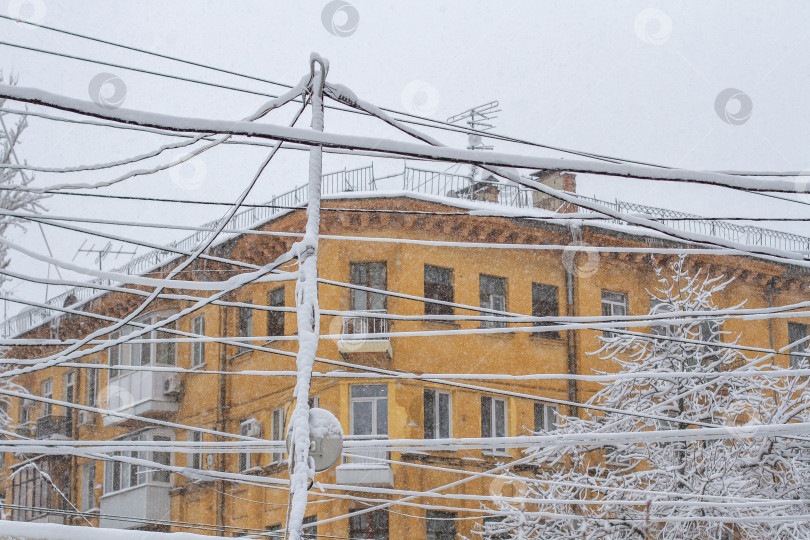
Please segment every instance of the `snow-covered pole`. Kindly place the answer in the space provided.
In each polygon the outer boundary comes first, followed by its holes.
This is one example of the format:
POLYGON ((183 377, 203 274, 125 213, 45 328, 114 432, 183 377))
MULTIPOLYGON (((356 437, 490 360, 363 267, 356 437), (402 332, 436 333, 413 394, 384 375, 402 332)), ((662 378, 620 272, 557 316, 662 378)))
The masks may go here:
MULTIPOLYGON (((291 501, 288 522, 286 529, 290 540, 300 540, 303 533, 303 520, 306 512, 308 484, 314 477, 314 468, 309 453, 310 445, 309 399, 312 370, 318 346, 319 334, 319 314, 317 272, 317 254, 320 218, 322 162, 322 146, 314 146, 310 148, 307 220, 304 238, 292 248, 298 259, 299 272, 295 290, 298 328, 297 379, 294 394, 296 405, 291 416, 290 427, 291 448, 290 457, 290 481, 291 501)), ((323 132, 324 128, 323 90, 329 62, 313 52, 310 61, 312 74, 311 125, 313 130, 323 132), (320 70, 316 70, 316 65, 320 66, 320 70)))

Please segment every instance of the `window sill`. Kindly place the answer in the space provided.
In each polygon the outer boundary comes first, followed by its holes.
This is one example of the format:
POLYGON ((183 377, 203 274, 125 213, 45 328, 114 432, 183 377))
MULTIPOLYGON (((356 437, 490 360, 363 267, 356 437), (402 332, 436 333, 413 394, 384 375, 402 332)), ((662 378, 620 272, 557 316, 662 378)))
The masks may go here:
POLYGON ((198 365, 190 367, 188 371, 202 371, 206 370, 207 366, 206 362, 198 365))

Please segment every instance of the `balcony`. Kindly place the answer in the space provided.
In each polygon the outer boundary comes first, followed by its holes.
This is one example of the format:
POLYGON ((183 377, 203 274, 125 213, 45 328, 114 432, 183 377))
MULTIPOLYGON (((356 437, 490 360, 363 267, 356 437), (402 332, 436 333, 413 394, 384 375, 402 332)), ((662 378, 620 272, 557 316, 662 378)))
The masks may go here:
POLYGON ((70 440, 72 432, 72 422, 70 417, 53 415, 48 415, 39 417, 36 422, 36 438, 42 440, 70 440))
POLYGON ((389 330, 389 320, 374 315, 385 311, 380 310, 358 312, 354 315, 344 317, 343 322, 342 337, 338 344, 338 352, 345 358, 351 357, 353 361, 357 361, 378 367, 386 367, 387 362, 393 358, 393 349, 389 338, 385 335, 389 330))
MULTIPOLYGON (((167 372, 135 371, 126 373, 110 380, 107 390, 107 399, 106 408, 112 411, 141 416, 161 416, 178 412, 178 386, 169 384, 169 379, 177 380, 177 374, 167 372)), ((108 426, 126 423, 128 419, 109 414, 103 414, 103 425, 108 426)))
MULTIPOLYGON (((394 487, 394 482, 393 472, 389 463, 382 461, 390 458, 387 448, 369 447, 350 447, 347 451, 353 457, 346 458, 347 462, 336 467, 336 479, 338 484, 363 486, 394 487)), ((346 440, 388 440, 388 436, 378 435, 361 436, 348 436, 346 440)))
POLYGON ((120 491, 103 495, 100 500, 100 521, 99 526, 103 528, 130 529, 141 527, 150 521, 171 520, 171 503, 168 485, 151 484, 147 483, 120 491), (115 516, 128 519, 117 519, 111 516, 115 516))

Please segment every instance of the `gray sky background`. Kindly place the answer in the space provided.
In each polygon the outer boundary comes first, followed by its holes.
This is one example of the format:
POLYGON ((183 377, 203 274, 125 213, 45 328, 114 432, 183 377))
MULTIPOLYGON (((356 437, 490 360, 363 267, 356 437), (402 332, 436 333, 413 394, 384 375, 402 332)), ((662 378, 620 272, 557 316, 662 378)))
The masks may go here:
MULTIPOLYGON (((0 0, 0 13, 21 13, 40 23, 291 84, 307 72, 310 51, 316 51, 331 60, 330 80, 345 84, 371 102, 440 119, 493 99, 501 102, 497 132, 537 142, 678 167, 700 169, 810 170, 810 96, 807 92, 810 60, 806 22, 810 16, 810 4, 803 2, 540 2, 428 1, 390 2, 350 0, 360 22, 349 36, 332 35, 321 21, 326 1, 110 1, 0 0), (750 98, 752 109, 749 119, 737 125, 723 121, 714 108, 717 95, 727 88, 737 88, 750 98)), ((265 98, 0 46, 0 70, 17 74, 22 85, 89 100, 88 84, 98 73, 112 73, 127 84, 123 107, 180 115, 234 119, 246 116, 261 104, 265 98)), ((703 214, 773 217, 810 217, 810 206, 708 188, 600 177, 580 177, 579 192, 609 199, 616 198, 703 214)), ((266 150, 228 146, 210 151, 180 171, 132 179, 103 193, 234 201, 265 155, 266 150)), ((109 161, 148 151, 168 141, 154 135, 33 120, 17 152, 32 165, 69 166, 109 161)), ((279 88, 0 20, 0 40, 272 93, 281 93, 279 88)), ((49 213, 196 225, 222 215, 224 208, 198 208, 53 196, 44 203, 49 213)), ((306 181, 306 152, 280 152, 248 201, 259 202, 306 181)), ((355 116, 327 111, 326 131, 401 138, 388 127, 355 116)), ((45 227, 55 257, 70 260, 85 237, 45 227)), ((68 181, 100 182, 125 169, 93 173, 37 174, 36 186, 68 181)), ((115 232, 162 243, 184 235, 176 231, 107 227, 115 232)), ((26 231, 13 230, 12 239, 45 253, 40 229, 29 226, 26 231)), ((7 286, 16 297, 43 301, 44 287, 13 282, 7 286)), ((45 276, 48 266, 16 254, 11 269, 45 276)), ((369 164, 369 158, 326 157, 324 171, 369 164)), ((497 151, 552 155, 539 149, 496 143, 497 151)), ((466 146, 465 137, 445 132, 433 133, 453 146, 466 146)), ((375 161, 377 172, 401 170, 402 163, 375 161)), ((806 223, 771 225, 809 235, 806 223)), ((284 109, 267 120, 286 124, 293 111, 284 109)), ((77 256, 77 263, 93 268, 96 264, 90 256, 77 256)), ((125 259, 106 259, 105 270, 124 263, 125 259)), ((335 25, 344 25, 346 12, 336 14, 335 25)), ((734 117, 740 104, 730 102, 727 111, 734 117)), ((165 162, 165 155, 145 163, 165 162)), ((20 308, 9 303, 9 315, 20 308)), ((308 116, 297 125, 309 126, 308 116)))

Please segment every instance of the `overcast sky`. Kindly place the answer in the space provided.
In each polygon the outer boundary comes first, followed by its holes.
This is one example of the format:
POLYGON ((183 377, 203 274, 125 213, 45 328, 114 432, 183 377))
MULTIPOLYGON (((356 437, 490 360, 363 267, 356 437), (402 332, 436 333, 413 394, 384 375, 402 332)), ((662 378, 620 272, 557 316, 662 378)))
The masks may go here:
MULTIPOLYGON (((184 1, 0 0, 0 13, 293 85, 308 71, 309 52, 316 51, 331 60, 330 80, 345 84, 373 103, 440 119, 494 99, 500 102, 497 132, 532 141, 671 166, 697 169, 810 170, 810 96, 807 92, 810 60, 806 27, 810 6, 807 2, 499 2, 460 0, 454 2, 354 0, 340 5, 323 1, 184 1)), ((20 84, 86 100, 91 98, 94 78, 106 73, 123 81, 122 107, 180 115, 234 119, 249 115, 266 98, 1 46, 0 69, 18 76, 20 84)), ((579 192, 710 215, 810 217, 810 206, 690 186, 596 177, 579 179, 579 192)), ((265 155, 266 150, 231 146, 214 149, 178 172, 135 178, 103 193, 234 201, 265 155)), ((168 141, 154 135, 33 120, 17 152, 32 165, 69 166, 110 161, 149 151, 168 141)), ((275 94, 283 89, 1 20, 0 40, 34 47, 275 94)), ((139 202, 115 202, 54 195, 45 202, 48 213, 196 225, 222 215, 224 208, 183 208, 139 202)), ((306 181, 306 153, 289 151, 278 154, 249 200, 259 202, 306 181)), ((327 112, 327 131, 398 137, 384 126, 341 113, 327 112)), ((44 229, 56 257, 70 261, 86 237, 48 227, 44 229)), ((65 181, 98 181, 114 177, 110 170, 96 173, 37 174, 36 185, 44 186, 65 181)), ((163 242, 183 235, 152 230, 107 228, 134 237, 163 242)), ((41 230, 13 231, 12 239, 45 253, 41 230)), ((42 301, 46 293, 42 287, 13 283, 7 286, 17 297, 42 301)), ((324 171, 369 164, 370 159, 328 156, 324 171)), ((11 268, 45 276, 48 267, 16 254, 11 268)), ((536 149, 496 142, 497 151, 556 155, 536 149)), ((435 131, 440 140, 455 146, 467 145, 463 136, 435 131)), ((804 222, 772 225, 810 235, 804 222)), ((374 162, 378 171, 401 170, 402 163, 374 162)), ((266 120, 287 123, 293 112, 284 110, 266 120)), ((93 258, 79 255, 75 262, 93 268, 93 258)), ((105 260, 105 270, 126 262, 123 258, 105 260)), ((9 315, 20 307, 8 304, 9 315)), ((166 161, 165 155, 147 164, 166 161)))

